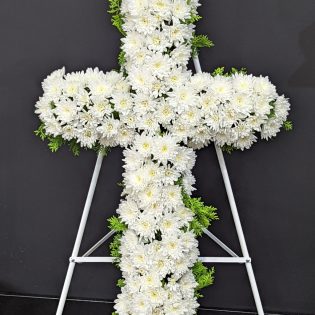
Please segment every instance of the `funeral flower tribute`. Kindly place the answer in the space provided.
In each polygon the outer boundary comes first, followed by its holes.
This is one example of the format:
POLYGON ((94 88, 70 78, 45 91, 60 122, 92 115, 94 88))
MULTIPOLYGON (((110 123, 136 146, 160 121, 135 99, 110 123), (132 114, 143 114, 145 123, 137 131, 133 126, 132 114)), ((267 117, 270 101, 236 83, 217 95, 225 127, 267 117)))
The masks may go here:
POLYGON ((118 283, 122 290, 115 302, 115 315, 187 315, 196 314, 200 289, 213 282, 213 269, 207 269, 198 259, 199 254, 197 237, 217 217, 215 208, 203 204, 200 199, 191 197, 195 181, 192 171, 196 157, 195 150, 205 147, 211 142, 229 151, 236 149, 248 149, 260 138, 268 140, 276 135, 282 127, 290 130, 292 126, 287 118, 290 105, 286 98, 277 94, 276 88, 267 77, 248 75, 244 70, 225 73, 222 67, 211 73, 193 74, 187 67, 189 59, 198 53, 198 48, 213 46, 205 35, 195 35, 195 24, 200 18, 197 12, 199 0, 109 0, 113 23, 122 34, 120 59, 121 71, 103 72, 97 68, 66 74, 64 68, 54 72, 42 82, 44 94, 36 104, 36 112, 42 122, 36 134, 47 140, 52 151, 56 151, 62 144, 68 144, 76 156, 81 148, 93 148, 100 150, 116 146, 122 146, 124 157, 123 190, 116 217, 110 219, 110 225, 117 233, 111 245, 112 253, 122 273, 122 278, 118 283))

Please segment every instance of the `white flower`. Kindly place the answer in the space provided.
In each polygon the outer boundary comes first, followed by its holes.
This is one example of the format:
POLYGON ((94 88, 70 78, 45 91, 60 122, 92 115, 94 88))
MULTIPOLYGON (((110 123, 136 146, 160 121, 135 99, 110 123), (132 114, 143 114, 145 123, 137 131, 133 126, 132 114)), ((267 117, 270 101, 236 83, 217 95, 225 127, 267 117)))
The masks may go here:
POLYGON ((168 160, 169 161, 173 160, 176 155, 177 146, 176 141, 172 136, 168 135, 164 135, 163 137, 156 137, 155 140, 155 144, 152 151, 153 154, 155 159, 159 160, 161 163, 166 164, 168 160))
POLYGON ((216 76, 212 78, 210 88, 215 98, 216 98, 222 102, 224 102, 229 99, 230 99, 232 92, 232 88, 231 79, 227 77, 221 76, 216 76))
POLYGON ((174 108, 177 111, 181 113, 182 112, 190 106, 192 106, 197 103, 196 102, 197 99, 195 94, 190 85, 183 85, 174 88, 173 92, 169 93, 170 99, 170 103, 174 108))
POLYGON ((187 2, 186 1, 178 0, 174 0, 173 3, 172 10, 172 14, 177 18, 180 20, 184 20, 189 18, 191 13, 191 8, 187 2))
POLYGON ((129 113, 133 105, 133 101, 131 97, 130 93, 118 93, 113 95, 112 102, 114 104, 115 110, 124 115, 125 115, 129 113))
POLYGON ((172 61, 168 56, 161 53, 156 53, 151 57, 146 60, 146 65, 152 72, 155 75, 159 78, 162 78, 168 75, 171 67, 172 67, 172 61))
POLYGON ((120 214, 122 221, 129 225, 130 225, 135 222, 136 219, 140 212, 137 205, 134 201, 128 200, 129 201, 124 201, 120 203, 118 210, 117 208, 117 213, 120 214))
POLYGON ((254 80, 254 88, 255 92, 259 94, 269 98, 270 100, 275 99, 277 95, 275 86, 270 82, 268 77, 264 77, 260 76, 261 77, 255 77, 254 80))
POLYGON ((79 142, 80 142, 83 147, 85 147, 92 148, 95 143, 97 140, 97 133, 95 129, 94 128, 92 129, 85 128, 77 135, 78 141, 79 142))
POLYGON ((152 151, 154 143, 153 138, 150 136, 142 134, 143 135, 137 136, 136 137, 134 143, 134 147, 139 153, 141 155, 144 157, 147 157, 152 154, 152 151))
POLYGON ((56 107, 54 111, 58 118, 56 118, 62 122, 60 123, 70 123, 76 116, 77 112, 77 108, 75 103, 69 100, 66 100, 57 104, 56 103, 56 107))
POLYGON ((142 214, 140 214, 138 218, 133 225, 133 227, 136 233, 141 237, 152 240, 154 238, 156 231, 157 226, 156 225, 156 221, 152 215, 142 214))
POLYGON ((91 91, 92 96, 93 97, 91 98, 100 96, 105 97, 109 97, 111 94, 113 90, 113 86, 110 83, 103 80, 94 80, 96 81, 92 81, 89 87, 91 91))
POLYGON ((131 67, 133 68, 129 70, 129 74, 128 78, 130 83, 134 89, 141 93, 144 92, 144 93, 149 92, 152 85, 154 81, 154 77, 151 69, 145 68, 145 69, 137 67, 131 67))
POLYGON ((181 240, 179 239, 177 235, 168 234, 162 236, 162 253, 165 255, 167 255, 175 259, 179 259, 179 258, 183 257, 183 248, 181 240))
POLYGON ((113 118, 105 118, 103 121, 101 126, 97 128, 97 131, 101 133, 102 137, 111 137, 116 135, 118 131, 120 124, 119 120, 117 120, 113 118))
POLYGON ((245 94, 249 95, 252 94, 254 87, 254 79, 252 75, 246 75, 241 73, 237 73, 232 76, 232 81, 233 87, 237 93, 245 94))

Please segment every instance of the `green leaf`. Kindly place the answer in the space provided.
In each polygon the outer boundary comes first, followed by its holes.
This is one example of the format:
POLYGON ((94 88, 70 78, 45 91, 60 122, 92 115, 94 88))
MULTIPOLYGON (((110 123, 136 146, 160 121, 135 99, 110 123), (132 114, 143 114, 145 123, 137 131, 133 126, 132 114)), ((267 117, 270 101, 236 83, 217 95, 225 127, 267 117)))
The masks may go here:
POLYGON ((112 217, 108 219, 109 224, 109 228, 117 232, 122 232, 126 230, 127 228, 126 224, 121 221, 121 219, 115 216, 112 216, 112 217))
POLYGON ((121 244, 121 240, 122 234, 120 233, 118 234, 116 234, 113 239, 109 246, 110 250, 110 254, 114 259, 114 261, 117 265, 119 262, 121 257, 120 248, 121 244))
POLYGON ((39 137, 40 137, 40 138, 43 142, 47 137, 44 123, 41 123, 38 128, 38 129, 34 131, 34 134, 39 137))
POLYGON ((124 23, 123 16, 121 13, 121 1, 123 0, 108 0, 109 4, 108 14, 109 12, 112 16, 111 23, 112 21, 113 26, 114 26, 125 36, 126 34, 123 29, 122 27, 124 23))
POLYGON ((193 267, 192 270, 194 276, 198 285, 196 289, 196 291, 198 291, 204 288, 213 284, 214 280, 214 273, 215 271, 213 267, 211 268, 207 268, 201 261, 197 261, 193 267))
POLYGON ((292 121, 288 120, 287 120, 283 123, 283 127, 285 131, 289 131, 293 130, 293 125, 292 121))
POLYGON ((219 67, 215 69, 211 74, 213 76, 221 75, 223 76, 225 71, 225 67, 219 67))
POLYGON ((222 151, 227 153, 230 154, 234 151, 235 151, 235 149, 232 145, 228 145, 226 144, 222 147, 222 151))
POLYGON ((118 279, 117 284, 117 286, 121 288, 125 286, 125 280, 123 279, 118 279))
POLYGON ((49 141, 48 146, 52 152, 57 152, 59 149, 64 143, 64 142, 63 138, 59 135, 60 136, 53 137, 49 137, 49 141))
POLYGON ((214 46, 214 43, 209 39, 207 35, 195 35, 192 40, 191 43, 192 51, 192 55, 194 56, 198 55, 199 49, 205 47, 209 48, 214 46))
POLYGON ((76 139, 72 139, 68 144, 71 152, 72 152, 74 156, 79 156, 80 154, 80 146, 76 139))
POLYGON ((218 220, 217 211, 216 207, 210 206, 206 206, 201 200, 201 198, 193 198, 184 192, 183 193, 183 201, 185 206, 190 209, 194 214, 194 218, 190 224, 190 228, 197 236, 201 236, 203 233, 203 229, 207 229, 210 225, 212 221, 217 220, 218 220))
POLYGON ((270 112, 268 116, 269 119, 275 117, 275 101, 271 101, 269 104, 271 107, 270 112))
POLYGON ((122 50, 121 50, 118 57, 118 62, 121 67, 125 64, 126 60, 126 55, 124 51, 122 50))
POLYGON ((191 18, 189 18, 185 20, 185 24, 194 24, 203 18, 199 15, 193 12, 193 14, 192 12, 190 17, 191 18))

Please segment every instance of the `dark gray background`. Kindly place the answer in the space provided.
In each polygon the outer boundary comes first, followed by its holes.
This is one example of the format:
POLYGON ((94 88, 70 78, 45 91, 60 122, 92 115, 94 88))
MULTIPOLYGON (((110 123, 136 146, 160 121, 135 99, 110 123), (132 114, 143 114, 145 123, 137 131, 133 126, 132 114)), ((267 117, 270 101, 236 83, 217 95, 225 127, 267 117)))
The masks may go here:
MULTIPOLYGON (((73 158, 66 148, 55 154, 50 153, 45 145, 32 134, 38 123, 33 106, 41 92, 40 83, 48 73, 65 65, 68 71, 83 69, 89 66, 98 66, 105 71, 115 68, 120 36, 112 26, 103 0, 19 0, 0 0, 0 102, 1 121, 0 184, 0 292, 47 296, 56 296, 60 293, 96 156, 91 152, 83 152, 79 158, 73 158)), ((296 126, 293 133, 281 133, 274 141, 258 143, 249 151, 226 157, 261 294, 267 311, 315 314, 315 250, 314 224, 315 220, 314 195, 314 135, 315 93, 315 2, 311 0, 204 0, 200 11, 204 18, 198 25, 198 30, 209 34, 216 44, 214 49, 201 51, 201 60, 205 71, 218 66, 246 66, 253 74, 269 74, 279 91, 290 97, 293 108, 291 118, 296 126)), ((199 151, 195 172, 199 195, 219 208, 220 221, 214 224, 212 231, 235 249, 239 250, 222 181, 213 147, 199 151)), ((115 148, 104 162, 82 249, 86 249, 107 231, 106 220, 114 211, 119 201, 120 188, 117 184, 121 179, 121 151, 115 148)), ((242 266, 217 265, 215 285, 205 291, 204 306, 237 309, 254 309, 247 277, 242 266)), ((112 265, 83 265, 76 269, 70 295, 76 297, 113 300, 117 292, 114 283, 120 274, 112 265)), ((222 252, 203 238, 201 244, 202 254, 218 255, 222 252)), ((98 254, 106 254, 108 250, 104 249, 98 254)))

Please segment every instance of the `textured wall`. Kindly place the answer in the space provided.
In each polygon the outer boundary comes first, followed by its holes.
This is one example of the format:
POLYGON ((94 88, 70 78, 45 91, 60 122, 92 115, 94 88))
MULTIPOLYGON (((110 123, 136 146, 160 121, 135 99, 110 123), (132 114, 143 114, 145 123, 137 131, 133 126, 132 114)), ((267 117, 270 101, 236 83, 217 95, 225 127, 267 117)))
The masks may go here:
MULTIPOLYGON (((79 158, 73 158, 66 149, 53 155, 31 132, 37 127, 37 120, 33 112, 33 105, 41 93, 40 82, 50 71, 65 65, 68 71, 94 66, 107 70, 114 68, 119 47, 119 34, 112 28, 102 0, 52 0, 1 0, 0 5, 0 92, 1 98, 0 115, 1 119, 0 186, 0 292, 56 296, 60 293, 80 216, 96 156, 90 152, 83 152, 79 158)), ((228 165, 264 305, 270 311, 315 314, 315 301, 313 293, 315 289, 314 200, 314 159, 313 132, 315 87, 315 22, 315 2, 311 0, 219 0, 204 0, 201 13, 205 18, 198 24, 198 31, 210 34, 217 47, 202 52, 201 61, 205 70, 210 70, 217 66, 245 66, 254 74, 270 75, 279 90, 290 97, 293 105, 292 119, 295 123, 295 132, 282 134, 271 142, 255 145, 252 150, 226 157, 228 165)), ((218 206, 221 220, 215 223, 212 230, 235 250, 239 250, 220 173, 213 148, 211 147, 199 152, 195 174, 198 181, 198 193, 208 202, 218 206)), ((86 249, 106 232, 106 218, 114 212, 119 200, 120 189, 117 184, 121 179, 121 151, 115 148, 104 162, 82 249, 86 249)), ((254 309, 247 277, 242 266, 218 265, 215 285, 205 291, 204 306, 238 309, 254 309)), ((83 265, 76 269, 70 296, 112 300, 117 292, 114 283, 119 274, 112 265, 83 265)), ((202 254, 217 255, 222 253, 206 239, 201 239, 202 254)), ((106 248, 98 253, 107 254, 106 248)))

